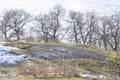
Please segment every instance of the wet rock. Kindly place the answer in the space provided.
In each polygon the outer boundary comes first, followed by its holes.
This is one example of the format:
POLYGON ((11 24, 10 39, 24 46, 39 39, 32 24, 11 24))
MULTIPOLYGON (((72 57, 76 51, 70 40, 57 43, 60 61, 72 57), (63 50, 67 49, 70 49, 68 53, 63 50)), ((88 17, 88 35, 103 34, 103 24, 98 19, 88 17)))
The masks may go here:
POLYGON ((101 53, 97 51, 91 50, 84 48, 76 46, 73 47, 60 45, 49 45, 45 44, 44 46, 44 44, 40 44, 40 45, 33 47, 29 49, 28 50, 29 54, 30 52, 31 57, 42 59, 52 60, 61 59, 92 59, 98 61, 105 61, 106 59, 106 55, 103 53, 101 53))

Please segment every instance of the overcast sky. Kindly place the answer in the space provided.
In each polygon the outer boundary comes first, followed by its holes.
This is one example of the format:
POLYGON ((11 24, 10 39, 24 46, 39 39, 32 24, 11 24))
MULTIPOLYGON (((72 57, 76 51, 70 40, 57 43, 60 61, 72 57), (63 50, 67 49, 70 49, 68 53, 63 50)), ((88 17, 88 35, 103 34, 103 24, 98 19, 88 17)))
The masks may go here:
POLYGON ((83 12, 87 10, 88 11, 96 11, 97 13, 106 14, 113 13, 115 11, 120 11, 120 0, 0 0, 0 12, 4 12, 4 10, 13 9, 22 9, 26 10, 26 11, 31 13, 35 15, 40 13, 41 12, 46 12, 50 11, 51 8, 56 4, 61 4, 64 8, 65 6, 66 10, 72 10, 81 11, 83 12))

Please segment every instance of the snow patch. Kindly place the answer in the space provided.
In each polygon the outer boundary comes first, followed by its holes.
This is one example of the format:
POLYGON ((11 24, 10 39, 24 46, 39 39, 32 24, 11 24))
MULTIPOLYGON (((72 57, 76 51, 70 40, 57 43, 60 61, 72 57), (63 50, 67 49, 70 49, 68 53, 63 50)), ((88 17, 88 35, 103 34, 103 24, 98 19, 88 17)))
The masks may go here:
POLYGON ((15 63, 17 61, 21 61, 25 59, 26 57, 26 55, 3 55, 5 56, 0 56, 0 64, 7 63, 15 63))
POLYGON ((79 77, 88 78, 107 78, 105 76, 101 74, 99 75, 93 75, 85 73, 79 73, 78 75, 79 77))
POLYGON ((12 50, 19 50, 19 48, 15 47, 6 46, 0 45, 0 51, 3 50, 9 51, 12 50))
POLYGON ((7 46, 0 45, 0 64, 7 63, 15 63, 17 61, 21 61, 26 59, 28 57, 25 55, 17 55, 10 53, 8 53, 12 50, 19 50, 19 48, 7 46))

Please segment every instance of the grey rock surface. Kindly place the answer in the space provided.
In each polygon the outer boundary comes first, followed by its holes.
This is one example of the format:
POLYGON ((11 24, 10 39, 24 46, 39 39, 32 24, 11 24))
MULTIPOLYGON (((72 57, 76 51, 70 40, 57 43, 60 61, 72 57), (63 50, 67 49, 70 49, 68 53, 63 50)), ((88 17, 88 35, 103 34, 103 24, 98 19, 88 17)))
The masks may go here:
POLYGON ((28 50, 29 53, 31 57, 37 58, 40 59, 50 60, 54 60, 69 59, 92 59, 98 61, 105 61, 106 55, 103 53, 93 50, 92 50, 85 48, 77 46, 71 46, 57 45, 42 44, 39 45, 34 47, 33 47, 29 49, 28 50))

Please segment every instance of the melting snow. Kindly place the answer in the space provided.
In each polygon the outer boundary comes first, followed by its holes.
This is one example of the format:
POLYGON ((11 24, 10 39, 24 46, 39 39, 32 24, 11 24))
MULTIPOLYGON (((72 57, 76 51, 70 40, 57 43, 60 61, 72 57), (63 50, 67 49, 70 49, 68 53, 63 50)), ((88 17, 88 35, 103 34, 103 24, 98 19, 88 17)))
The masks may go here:
POLYGON ((107 78, 105 76, 100 74, 101 75, 94 76, 96 75, 92 75, 85 73, 87 74, 80 73, 78 76, 86 78, 107 78))
POLYGON ((8 53, 12 50, 20 50, 18 48, 14 47, 6 46, 0 45, 0 64, 7 63, 15 63, 17 61, 21 61, 23 60, 28 56, 24 55, 17 55, 10 53, 8 53))
POLYGON ((14 49, 16 50, 20 50, 16 47, 13 47, 0 45, 0 52, 2 50, 6 50, 6 51, 14 49))

